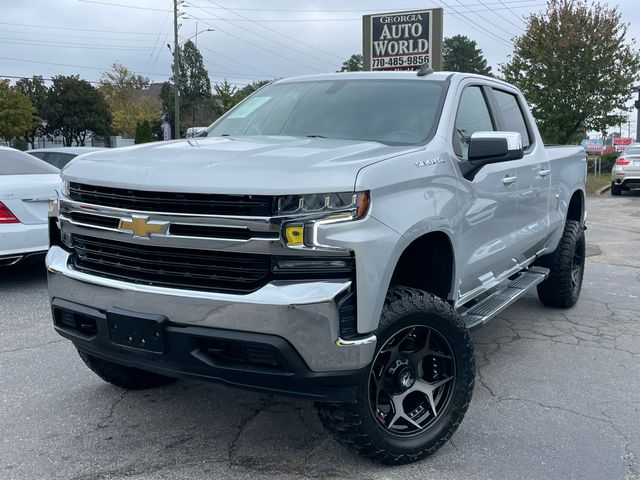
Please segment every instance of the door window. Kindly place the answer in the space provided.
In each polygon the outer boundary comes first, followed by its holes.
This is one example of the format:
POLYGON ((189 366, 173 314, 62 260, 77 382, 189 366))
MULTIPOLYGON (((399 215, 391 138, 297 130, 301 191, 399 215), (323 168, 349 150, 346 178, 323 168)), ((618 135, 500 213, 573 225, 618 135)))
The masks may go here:
POLYGON ((515 131, 521 134, 523 149, 527 149, 531 144, 532 140, 528 130, 526 122, 516 96, 510 93, 499 90, 494 90, 494 96, 496 101, 497 107, 500 111, 505 125, 510 131, 515 131))
POLYGON ((465 159, 468 159, 468 149, 471 136, 474 132, 483 131, 494 131, 495 129, 487 103, 480 86, 471 86, 464 89, 461 96, 456 117, 454 135, 454 150, 457 155, 465 159))

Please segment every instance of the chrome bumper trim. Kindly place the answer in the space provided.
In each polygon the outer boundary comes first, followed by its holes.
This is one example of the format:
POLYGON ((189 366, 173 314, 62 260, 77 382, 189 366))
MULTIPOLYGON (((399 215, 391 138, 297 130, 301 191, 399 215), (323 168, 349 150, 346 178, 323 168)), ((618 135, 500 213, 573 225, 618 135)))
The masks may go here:
POLYGON ((178 325, 208 327, 276 335, 286 339, 301 356, 312 371, 323 372, 360 369, 368 365, 372 360, 376 344, 375 335, 352 341, 339 339, 339 316, 337 302, 338 295, 351 287, 351 281, 345 280, 307 281, 286 281, 272 282, 257 291, 244 295, 176 289, 139 284, 105 278, 76 271, 68 265, 70 253, 55 245, 48 252, 46 262, 48 272, 49 294, 51 300, 57 298, 81 304, 103 311, 116 307, 143 313, 161 313, 178 325))

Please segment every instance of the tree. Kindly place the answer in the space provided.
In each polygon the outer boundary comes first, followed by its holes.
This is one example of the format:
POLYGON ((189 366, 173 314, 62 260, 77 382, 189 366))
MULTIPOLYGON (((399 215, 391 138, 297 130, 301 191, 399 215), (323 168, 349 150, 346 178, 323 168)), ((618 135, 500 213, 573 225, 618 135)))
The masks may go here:
POLYGON ((88 133, 92 132, 98 135, 107 135, 110 131, 112 117, 102 93, 86 81, 81 79, 77 76, 60 76, 53 77, 53 83, 48 92, 46 106, 44 113, 48 121, 48 125, 51 130, 58 130, 65 140, 65 146, 71 146, 74 140, 78 146, 83 146, 88 133))
POLYGON ((134 137, 137 124, 146 120, 152 122, 160 118, 160 102, 156 99, 144 95, 144 90, 150 86, 150 79, 130 72, 124 65, 114 64, 111 71, 103 73, 98 87, 104 96, 112 114, 112 131, 128 139, 134 137))
POLYGON ((14 87, 24 95, 28 97, 35 110, 35 114, 33 117, 32 125, 24 132, 25 141, 33 146, 35 145, 35 138, 39 131, 45 133, 42 124, 43 119, 45 118, 44 113, 48 90, 41 76, 33 76, 32 79, 24 78, 17 81, 14 87))
POLYGON ((155 140, 151 124, 148 120, 143 120, 137 123, 135 130, 135 144, 147 143, 155 140))
POLYGON ((237 87, 233 86, 225 79, 225 81, 214 85, 215 96, 218 103, 222 109, 222 113, 226 112, 238 103, 238 101, 236 98, 238 91, 237 87))
POLYGON ((619 123, 623 116, 613 111, 626 111, 625 104, 634 90, 634 83, 640 79, 640 55, 633 42, 627 42, 627 24, 623 24, 619 10, 595 3, 590 6, 585 0, 549 0, 546 12, 528 16, 525 33, 515 40, 513 53, 508 63, 501 65, 501 71, 506 80, 518 86, 532 105, 532 109, 544 141, 550 143, 570 143, 578 140, 581 132, 590 130, 605 131, 607 127, 619 123))
POLYGON ((342 66, 339 72, 344 72, 363 71, 363 56, 360 54, 353 54, 350 58, 343 62, 342 66))
POLYGON ((450 71, 481 74, 482 75, 491 75, 491 68, 484 57, 482 50, 477 47, 477 42, 463 35, 455 35, 444 40, 443 51, 443 70, 450 71))
POLYGON ((15 137, 22 136, 24 132, 30 129, 33 123, 34 113, 34 109, 28 97, 20 92, 19 90, 11 87, 8 80, 0 80, 0 136, 8 141, 15 137))
MULTIPOLYGON (((212 100, 211 85, 206 68, 201 54, 193 42, 187 41, 178 51, 178 69, 179 73, 177 82, 179 94, 180 108, 180 119, 181 131, 191 126, 209 125, 215 117, 215 108, 212 100)), ((171 125, 174 125, 174 95, 176 82, 173 75, 169 81, 164 83, 160 94, 162 105, 162 112, 167 118, 171 125)))
POLYGON ((234 96, 234 100, 238 103, 259 89, 271 82, 271 80, 262 80, 258 81, 255 81, 245 86, 238 90, 234 96))

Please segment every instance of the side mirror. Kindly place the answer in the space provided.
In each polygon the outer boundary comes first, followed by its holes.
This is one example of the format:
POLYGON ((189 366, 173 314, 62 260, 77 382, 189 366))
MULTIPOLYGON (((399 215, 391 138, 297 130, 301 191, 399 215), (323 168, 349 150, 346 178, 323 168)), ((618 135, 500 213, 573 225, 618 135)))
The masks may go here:
POLYGON ((474 132, 470 138, 468 150, 468 160, 473 166, 478 167, 483 165, 505 161, 521 159, 524 155, 521 136, 519 132, 474 132))

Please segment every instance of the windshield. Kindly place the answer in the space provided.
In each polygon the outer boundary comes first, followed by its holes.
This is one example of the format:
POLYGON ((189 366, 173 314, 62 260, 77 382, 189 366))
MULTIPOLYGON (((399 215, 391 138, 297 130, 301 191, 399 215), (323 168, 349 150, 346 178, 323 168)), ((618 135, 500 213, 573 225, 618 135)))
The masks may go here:
POLYGON ((242 102, 208 129, 206 136, 277 136, 310 137, 370 141, 374 141, 392 145, 413 145, 423 143, 431 136, 439 116, 444 91, 442 82, 411 80, 366 80, 305 81, 274 84, 263 88, 242 102))

